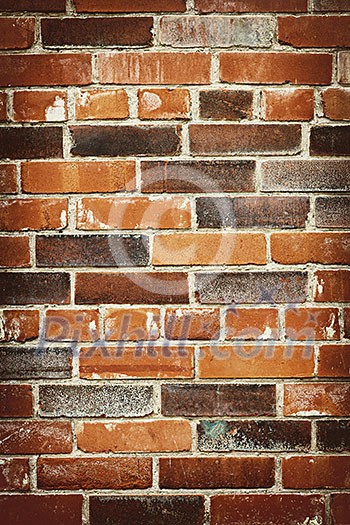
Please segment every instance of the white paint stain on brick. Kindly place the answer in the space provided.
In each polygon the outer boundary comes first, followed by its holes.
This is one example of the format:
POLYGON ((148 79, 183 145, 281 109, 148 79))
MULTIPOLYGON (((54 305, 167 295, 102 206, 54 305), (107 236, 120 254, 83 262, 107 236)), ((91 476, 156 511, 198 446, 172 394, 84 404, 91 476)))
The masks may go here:
POLYGON ((334 313, 332 313, 330 317, 330 324, 324 328, 324 331, 327 339, 333 339, 334 335, 335 335, 336 331, 334 328, 336 317, 334 313))
POLYGON ((157 94, 145 91, 142 95, 142 101, 149 111, 150 110, 155 110, 161 107, 162 105, 162 101, 160 97, 157 94))
POLYGON ((3 312, 1 309, 0 314, 0 340, 4 340, 5 338, 5 321, 3 316, 3 312))
POLYGON ((48 106, 45 111, 45 117, 46 121, 64 121, 66 117, 65 110, 65 101, 62 97, 56 96, 52 106, 48 106))
POLYGON ((60 217, 60 219, 61 227, 63 228, 67 226, 67 215, 66 210, 62 210, 60 217))
POLYGON ((146 324, 147 330, 149 334, 150 337, 157 337, 158 335, 158 327, 157 323, 154 319, 154 316, 152 312, 147 312, 147 317, 146 324))

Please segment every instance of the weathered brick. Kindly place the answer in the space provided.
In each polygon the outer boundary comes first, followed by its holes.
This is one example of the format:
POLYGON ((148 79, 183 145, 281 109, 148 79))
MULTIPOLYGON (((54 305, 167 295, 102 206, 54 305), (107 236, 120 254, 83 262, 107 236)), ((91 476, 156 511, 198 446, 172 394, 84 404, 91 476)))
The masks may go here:
POLYGON ((38 122, 42 121, 53 122, 63 121, 67 120, 67 95, 65 91, 44 91, 18 91, 14 92, 13 101, 13 120, 20 122, 38 122))
POLYGON ((285 312, 285 326, 287 338, 293 340, 307 340, 311 341, 316 340, 340 339, 339 317, 337 309, 325 308, 306 308, 288 307, 285 312))
POLYGON ((190 115, 190 95, 188 90, 180 88, 170 89, 160 88, 162 89, 143 89, 138 91, 138 114, 140 119, 187 119, 190 115))
POLYGON ((39 336, 39 312, 36 310, 31 310, 28 309, 24 310, 0 310, 0 340, 7 342, 11 341, 22 342, 35 339, 39 336))
POLYGON ((199 114, 201 119, 226 120, 230 120, 251 119, 253 116, 253 91, 232 90, 209 90, 207 91, 200 91, 199 96, 199 114))
MULTIPOLYGON (((0 465, 0 491, 28 491, 30 487, 30 480, 29 463, 28 459, 16 458, 6 458, 1 460, 0 465)), ((0 510, 1 508, 1 497, 0 499, 0 510)))
POLYGON ((319 350, 318 369, 318 377, 350 377, 350 345, 322 345, 319 350))
POLYGON ((318 263, 327 264, 350 264, 350 235, 346 233, 313 233, 309 232, 307 233, 273 233, 271 236, 271 256, 274 261, 284 264, 318 263))
POLYGON ((77 423, 77 440, 78 448, 86 452, 120 452, 133 451, 154 452, 183 451, 190 450, 191 446, 191 426, 189 421, 179 420, 171 419, 173 420, 149 420, 141 422, 99 423, 77 423))
POLYGON ((83 496, 78 494, 74 495, 64 494, 66 495, 36 495, 33 494, 29 495, 0 496, 0 511, 5 524, 10 522, 25 524, 45 523, 48 522, 52 525, 80 525, 82 518, 82 510, 83 496))
POLYGON ((192 339, 218 339, 220 334, 220 312, 218 308, 205 309, 183 308, 174 308, 172 309, 167 309, 165 317, 165 335, 167 339, 183 340, 192 339))
POLYGON ((315 220, 317 228, 350 228, 350 197, 343 196, 345 197, 317 197, 315 203, 315 220))
POLYGON ((71 84, 82 85, 89 84, 92 80, 92 75, 91 56, 88 54, 50 54, 4 55, 0 57, 0 86, 29 86, 33 85, 40 86, 69 85, 71 84))
POLYGON ((289 302, 296 303, 305 301, 307 293, 307 274, 303 272, 270 272, 234 272, 210 273, 197 273, 195 281, 195 286, 197 301, 201 303, 219 303, 223 304, 238 303, 280 303, 289 302))
POLYGON ((317 160, 319 159, 308 160, 304 159, 300 160, 282 160, 264 161, 261 168, 262 176, 262 191, 299 191, 304 192, 321 191, 325 192, 334 191, 350 191, 350 181, 347 175, 350 165, 350 161, 346 160, 317 160))
POLYGON ((142 192, 147 193, 196 193, 247 192, 254 191, 255 187, 255 161, 249 160, 216 160, 186 161, 183 160, 179 161, 141 161, 142 192))
POLYGON ((92 17, 90 18, 51 18, 41 19, 41 30, 43 46, 46 47, 56 46, 54 47, 70 46, 74 47, 89 46, 107 47, 112 46, 149 46, 152 42, 153 17, 114 17, 112 18, 92 17))
POLYGON ((339 82, 342 84, 346 85, 350 84, 350 52, 346 51, 339 53, 338 66, 338 72, 339 82))
POLYGON ((70 161, 57 161, 51 162, 40 161, 24 162, 21 168, 22 184, 24 193, 83 193, 130 191, 135 191, 135 163, 132 161, 110 161, 82 161, 78 162, 70 161))
POLYGON ((101 458, 87 458, 62 458, 58 459, 54 458, 38 458, 37 469, 38 488, 49 490, 53 490, 62 489, 66 490, 83 489, 87 490, 96 489, 143 489, 152 486, 152 462, 151 458, 113 458, 109 457, 101 458))
POLYGON ((331 12, 337 12, 335 11, 345 12, 350 10, 350 5, 349 0, 313 0, 313 10, 315 11, 319 11, 324 12, 322 11, 331 12))
POLYGON ((72 353, 70 348, 60 347, 48 347, 44 348, 36 347, 31 348, 25 347, 8 347, 2 346, 0 349, 1 362, 0 360, 0 375, 1 379, 36 379, 45 378, 52 379, 56 378, 59 379, 70 378, 72 371, 71 355, 72 353))
POLYGON ((195 0, 195 6, 198 11, 202 13, 221 12, 300 12, 307 11, 307 0, 195 0))
POLYGON ((46 272, 34 273, 16 272, 10 273, 0 272, 0 278, 1 304, 15 305, 36 304, 67 304, 70 300, 70 277, 68 273, 44 273, 46 272))
POLYGON ((105 311, 105 336, 106 340, 117 341, 141 341, 158 339, 160 334, 160 308, 134 308, 110 308, 105 311))
POLYGON ((266 263, 266 240, 264 234, 246 233, 194 233, 178 233, 155 235, 154 240, 152 262, 154 266, 173 265, 219 265, 223 264, 227 265, 250 264, 262 265, 266 263))
POLYGON ((329 452, 346 452, 350 450, 350 420, 330 421, 324 421, 317 421, 317 448, 322 451, 329 452))
POLYGON ((217 384, 194 385, 186 384, 172 384, 170 385, 162 385, 162 414, 169 416, 182 416, 186 417, 207 416, 271 416, 275 415, 275 385, 234 384, 236 385, 217 384))
POLYGON ((16 170, 16 166, 13 164, 0 164, 0 193, 8 194, 12 194, 17 192, 16 170))
POLYGON ((225 312, 225 339, 259 340, 278 339, 278 310, 274 308, 230 308, 225 312))
POLYGON ((350 495, 344 493, 342 494, 331 494, 331 500, 330 513, 331 515, 332 525, 346 525, 350 511, 350 495))
POLYGON ((32 387, 29 385, 17 385, 13 384, 9 385, 2 384, 0 387, 0 417, 31 417, 33 414, 33 402, 32 387))
POLYGON ((102 84, 106 83, 123 84, 156 84, 160 85, 167 84, 210 84, 210 79, 211 57, 209 54, 196 53, 168 53, 164 52, 150 53, 106 53, 98 55, 98 68, 99 80, 102 84))
POLYGON ((77 12, 132 12, 130 13, 139 12, 168 12, 175 11, 184 12, 186 9, 186 4, 185 0, 118 0, 117 4, 114 0, 99 0, 95 1, 87 0, 74 0, 77 12))
POLYGON ((310 207, 308 198, 290 196, 286 197, 272 196, 274 197, 256 196, 251 196, 247 197, 201 197, 196 199, 196 209, 197 223, 199 228, 252 228, 256 227, 261 228, 301 228, 305 227, 310 207))
POLYGON ((151 386, 127 385, 105 385, 101 386, 79 385, 41 385, 39 391, 39 403, 41 416, 52 417, 137 417, 151 414, 153 410, 153 390, 151 386))
POLYGON ((301 129, 299 125, 293 124, 289 125, 279 124, 190 124, 189 128, 190 144, 190 150, 192 154, 202 155, 240 153, 255 153, 268 154, 282 152, 296 153, 300 150, 301 144, 301 129))
POLYGON ((77 120, 115 119, 126 119, 129 115, 129 109, 128 96, 125 90, 121 89, 109 90, 80 90, 76 97, 75 111, 77 120))
POLYGON ((99 313, 97 309, 93 310, 71 310, 73 309, 67 310, 56 309, 52 310, 46 310, 43 327, 46 340, 57 341, 86 341, 97 340, 99 333, 99 313))
POLYGON ((29 239, 27 236, 15 237, 0 236, 1 251, 0 252, 0 267, 30 267, 30 252, 29 239))
POLYGON ((7 93, 3 92, 0 92, 0 121, 6 121, 7 119, 7 93))
POLYGON ((220 54, 220 79, 225 82, 256 84, 282 84, 286 83, 299 84, 330 84, 332 75, 332 55, 328 54, 271 52, 265 53, 228 52, 220 54))
POLYGON ((319 47, 345 47, 350 45, 349 27, 350 17, 344 16, 316 16, 309 15, 305 16, 292 16, 278 17, 278 38, 280 43, 290 45, 297 48, 301 47, 306 48, 310 47, 314 48, 319 47))
POLYGON ((334 120, 350 120, 350 90, 343 90, 339 89, 329 88, 322 93, 322 98, 324 109, 324 113, 327 118, 334 120))
POLYGON ((298 89, 288 90, 285 89, 281 90, 264 90, 262 93, 262 104, 264 112, 264 120, 281 121, 308 121, 312 119, 314 115, 314 93, 312 89, 298 89))
POLYGON ((315 272, 314 302, 350 302, 350 271, 344 270, 321 270, 315 272))
POLYGON ((29 48, 33 45, 35 37, 35 18, 32 17, 22 18, 9 17, 0 19, 0 49, 25 49, 29 48))
POLYGON ((27 420, 21 421, 2 421, 0 424, 0 452, 3 454, 41 454, 68 453, 72 451, 72 431, 70 422, 31 421, 27 420))
POLYGON ((343 383, 301 383, 299 384, 287 384, 284 388, 284 414, 298 416, 349 416, 350 412, 350 385, 343 383))
POLYGON ((310 154, 314 156, 317 155, 323 156, 332 155, 350 155, 350 126, 314 126, 311 128, 310 139, 310 154))
POLYGON ((0 208, 0 229, 6 231, 29 230, 39 230, 62 229, 66 228, 67 224, 67 199, 9 199, 1 201, 0 208))
POLYGON ((343 312, 344 314, 344 329, 345 337, 350 339, 350 308, 344 308, 343 312))
POLYGON ((350 466, 350 456, 332 456, 310 456, 282 458, 282 464, 283 486, 286 488, 304 489, 309 488, 350 488, 350 482, 348 474, 350 466))
MULTIPOLYGON (((31 127, 0 127, 0 157, 11 159, 40 158, 59 158, 63 156, 63 130, 59 127, 41 127, 37 128, 31 127)), ((0 61, 1 64, 1 56, 0 61)))
POLYGON ((23 11, 38 12, 64 12, 66 9, 66 4, 65 0, 18 0, 14 3, 10 0, 0 0, 0 10, 7 12, 12 11, 19 12, 23 11))

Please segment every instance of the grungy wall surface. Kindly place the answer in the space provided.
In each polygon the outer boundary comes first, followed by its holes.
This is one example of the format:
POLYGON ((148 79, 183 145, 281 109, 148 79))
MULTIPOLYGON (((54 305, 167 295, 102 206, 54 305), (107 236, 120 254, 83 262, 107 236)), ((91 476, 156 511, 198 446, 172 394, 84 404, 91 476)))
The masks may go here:
POLYGON ((0 245, 0 522, 8 525, 350 525, 350 509, 350 251, 350 0, 0 0, 0 245))

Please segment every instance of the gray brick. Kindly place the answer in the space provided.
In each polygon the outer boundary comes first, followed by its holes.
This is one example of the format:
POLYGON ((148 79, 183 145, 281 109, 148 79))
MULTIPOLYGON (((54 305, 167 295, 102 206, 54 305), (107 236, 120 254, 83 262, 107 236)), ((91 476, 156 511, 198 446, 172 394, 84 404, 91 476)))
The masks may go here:
POLYGON ((63 379, 71 377, 71 349, 66 347, 37 348, 15 347, 0 347, 0 379, 28 379, 51 378, 63 379))

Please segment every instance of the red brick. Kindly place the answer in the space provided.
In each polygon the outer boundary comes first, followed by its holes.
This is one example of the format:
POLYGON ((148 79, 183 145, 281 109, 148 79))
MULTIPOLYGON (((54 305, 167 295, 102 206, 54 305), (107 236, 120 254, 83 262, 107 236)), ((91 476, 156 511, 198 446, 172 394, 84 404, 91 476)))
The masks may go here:
POLYGON ((92 75, 91 56, 87 54, 56 54, 49 54, 5 55, 0 57, 0 86, 43 86, 66 85, 74 84, 79 85, 89 84, 92 80, 92 75))
POLYGON ((13 194, 17 192, 16 171, 16 166, 13 164, 0 164, 0 193, 9 194, 13 194))
MULTIPOLYGON (((0 49, 25 49, 29 48, 33 45, 35 38, 35 18, 32 17, 28 18, 22 18, 9 17, 9 18, 0 18, 0 49)), ((1 11, 1 4, 0 9, 1 11)))
POLYGON ((288 416, 292 415, 297 416, 350 416, 350 385, 345 383, 301 383, 299 384, 291 384, 285 385, 284 392, 284 415, 288 416))
POLYGON ((322 345, 319 350, 318 369, 318 377, 350 377, 350 345, 322 345))
POLYGON ((19 122, 24 121, 32 122, 45 121, 50 122, 65 121, 67 118, 67 97, 65 91, 17 91, 14 93, 13 102, 14 120, 19 122))
POLYGON ((65 0, 16 0, 15 4, 12 0, 0 0, 0 10, 7 12, 20 12, 24 11, 35 12, 64 12, 66 9, 66 4, 65 0))
POLYGON ((329 88, 322 93, 322 97, 324 108, 324 113, 326 117, 332 120, 350 120, 350 90, 329 88))
POLYGON ((33 404, 32 387, 29 385, 6 385, 2 384, 0 387, 0 417, 31 417, 33 414, 33 404))
POLYGON ((220 334, 220 311, 216 308, 198 309, 200 308, 174 308, 172 309, 167 309, 165 317, 165 335, 167 339, 181 340, 194 339, 200 340, 213 339, 218 339, 220 334))
POLYGON ((98 55, 98 67, 99 81, 103 84, 107 83, 126 84, 210 84, 210 79, 211 57, 209 54, 193 53, 129 53, 126 52, 122 53, 106 53, 98 55))
POLYGON ((307 233, 277 233, 271 235, 271 256, 274 261, 284 264, 318 263, 327 264, 350 264, 350 235, 346 233, 307 233))
POLYGON ((235 53, 221 53, 220 58, 220 77, 222 81, 226 82, 256 84, 282 84, 286 83, 299 84, 330 84, 332 76, 332 55, 328 54, 275 52, 259 53, 233 52, 235 53))
POLYGON ((186 9, 186 5, 185 0, 118 0, 117 4, 114 0, 74 0, 77 12, 128 12, 132 13, 139 12, 169 12, 173 11, 184 12, 186 9))
POLYGON ((0 323, 1 327, 0 332, 0 340, 8 342, 10 341, 23 342, 30 340, 35 339, 39 336, 39 312, 35 310, 2 310, 0 316, 0 323))
POLYGON ((95 310, 47 310, 45 320, 45 334, 46 340, 61 341, 89 341, 98 339, 99 335, 99 313, 97 309, 95 310))
POLYGON ((274 308, 235 308, 231 309, 228 309, 225 316, 225 324, 226 328, 225 337, 227 339, 261 340, 274 339, 278 339, 278 310, 274 308))
POLYGON ((5 524, 16 523, 24 525, 30 525, 48 523, 51 525, 81 525, 82 519, 82 511, 83 495, 28 495, 0 496, 0 512, 5 524))
POLYGON ((0 121, 6 121, 7 119, 7 94, 4 92, 0 92, 0 121))
MULTIPOLYGON (((10 458, 6 459, 0 459, 0 491, 28 491, 30 487, 30 480, 29 463, 28 459, 14 458, 10 458)), ((0 500, 0 510, 1 508, 1 498, 0 500)))
POLYGON ((350 456, 311 456, 282 458, 283 487, 288 488, 303 489, 312 488, 350 488, 350 480, 348 474, 350 466, 350 456))
POLYGON ((27 193, 87 193, 102 192, 135 191, 135 163, 132 161, 117 161, 83 161, 79 162, 71 161, 57 161, 51 162, 39 161, 27 162, 23 163, 21 171, 23 191, 27 193))
POLYGON ((195 6, 198 11, 203 13, 218 12, 223 12, 227 13, 236 12, 300 12, 307 11, 307 0, 195 0, 195 6))
POLYGON ((83 489, 87 490, 96 489, 142 489, 152 486, 152 462, 151 458, 110 458, 87 458, 39 458, 37 465, 38 488, 42 489, 51 490, 63 489, 68 490, 83 489))
POLYGON ((10 200, 3 200, 0 204, 0 229, 5 231, 28 230, 49 230, 55 229, 59 230, 64 229, 67 225, 67 201, 64 199, 12 199, 10 200))
POLYGON ((264 90, 263 93, 262 103, 265 113, 264 119, 272 121, 308 121, 312 119, 314 114, 314 94, 312 89, 297 89, 293 90, 264 90))
POLYGON ((100 90, 80 90, 76 98, 75 111, 76 109, 76 117, 78 120, 113 119, 126 119, 129 115, 128 97, 126 91, 121 89, 109 90, 100 90))
POLYGON ((125 452, 129 451, 156 452, 179 451, 191 450, 191 426, 189 421, 179 420, 171 419, 173 420, 150 420, 142 422, 98 423, 77 423, 77 438, 78 448, 86 452, 125 452))
POLYGON ((297 340, 307 340, 311 341, 316 340, 325 340, 340 339, 340 331, 338 313, 338 309, 324 308, 303 308, 291 307, 286 309, 285 314, 285 321, 286 335, 288 339, 297 340))
POLYGON ((138 91, 138 114, 140 119, 185 119, 189 118, 190 110, 190 95, 187 89, 178 88, 174 89, 143 89, 138 91))
POLYGON ((330 510, 332 522, 331 521, 332 525, 346 525, 349 519, 350 511, 350 494, 331 494, 331 506, 330 510))
POLYGON ((160 330, 160 308, 120 308, 118 309, 107 309, 105 315, 105 336, 106 340, 125 341, 135 341, 154 340, 159 338, 160 330))
POLYGON ((346 270, 321 270, 315 272, 314 302, 350 302, 350 271, 346 270))
POLYGON ((339 82, 342 84, 350 85, 350 53, 349 51, 339 52, 338 65, 338 72, 339 82))
POLYGON ((72 435, 71 424, 67 422, 29 421, 2 421, 0 424, 0 452, 3 454, 39 454, 62 453, 69 453, 72 449, 72 435))
POLYGON ((306 16, 294 16, 278 17, 278 38, 280 43, 290 45, 294 47, 310 47, 314 48, 319 47, 346 47, 350 45, 349 25, 350 21, 350 17, 346 16, 314 16, 308 15, 306 16))
POLYGON ((0 239, 1 248, 0 255, 0 267, 30 267, 30 255, 29 238, 24 236, 18 237, 9 237, 1 236, 0 239))

